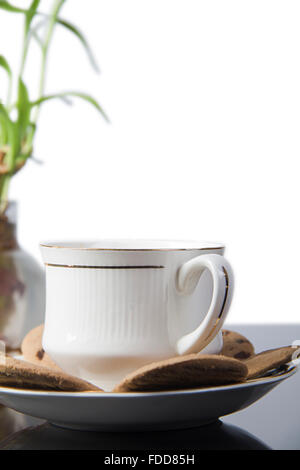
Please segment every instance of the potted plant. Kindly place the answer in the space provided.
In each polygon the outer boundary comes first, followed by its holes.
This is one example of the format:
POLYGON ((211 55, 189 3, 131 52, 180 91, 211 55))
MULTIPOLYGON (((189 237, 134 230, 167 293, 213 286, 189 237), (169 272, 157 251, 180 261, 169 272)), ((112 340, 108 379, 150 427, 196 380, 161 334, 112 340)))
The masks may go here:
POLYGON ((36 325, 43 322, 44 312, 44 273, 35 260, 19 247, 16 235, 16 203, 9 200, 8 193, 12 179, 17 172, 21 170, 28 160, 33 158, 33 150, 34 138, 36 134, 40 108, 43 103, 56 98, 69 102, 70 98, 74 97, 82 99, 93 105, 106 120, 107 118, 99 103, 88 94, 76 91, 66 91, 53 94, 45 95, 45 83, 47 59, 52 38, 57 25, 64 28, 74 35, 84 47, 94 68, 98 69, 87 41, 81 31, 75 26, 60 16, 61 10, 66 0, 54 0, 48 13, 41 11, 41 0, 33 0, 29 3, 27 8, 20 8, 7 1, 0 0, 0 10, 18 15, 24 15, 24 31, 20 65, 16 77, 4 55, 0 55, 0 69, 7 79, 7 94, 4 100, 0 100, 0 340, 5 342, 7 348, 15 349, 20 347, 20 343, 26 332, 36 325), (24 72, 33 41, 40 45, 41 65, 39 72, 39 86, 35 97, 31 97, 24 79, 24 72))

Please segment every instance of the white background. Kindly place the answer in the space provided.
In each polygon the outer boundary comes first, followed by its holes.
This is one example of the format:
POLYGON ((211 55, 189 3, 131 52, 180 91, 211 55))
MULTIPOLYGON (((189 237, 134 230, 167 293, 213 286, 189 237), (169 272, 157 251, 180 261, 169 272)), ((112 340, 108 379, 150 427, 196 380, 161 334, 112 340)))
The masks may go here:
MULTIPOLYGON (((45 104, 41 114, 34 155, 45 162, 43 166, 30 163, 14 180, 10 196, 20 202, 19 235, 21 244, 40 260, 38 241, 45 239, 124 237, 186 238, 224 242, 236 276, 235 296, 230 315, 231 322, 293 322, 299 320, 300 282, 299 169, 300 143, 300 1, 287 0, 206 0, 68 0, 61 15, 77 24, 86 34, 94 50, 101 69, 101 75, 93 74, 79 41, 68 32, 58 26, 51 51, 47 81, 47 93, 70 89, 86 91, 98 98, 110 117, 112 123, 107 126, 90 106, 77 100, 71 108, 60 102, 45 104)), ((1 50, 17 68, 22 34, 22 17, 0 12, 0 38, 1 50)), ((34 99, 39 68, 39 49, 35 46, 25 77, 34 99)), ((52 3, 45 0, 42 5, 45 11, 52 3)), ((29 2, 15 0, 15 4, 25 6, 29 2)), ((1 73, 1 90, 5 81, 1 73)))

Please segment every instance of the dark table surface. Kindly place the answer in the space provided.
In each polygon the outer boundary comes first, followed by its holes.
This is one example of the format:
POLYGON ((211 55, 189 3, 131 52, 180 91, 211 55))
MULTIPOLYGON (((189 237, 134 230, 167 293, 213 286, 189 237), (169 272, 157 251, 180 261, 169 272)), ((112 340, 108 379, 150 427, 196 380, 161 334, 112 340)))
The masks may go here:
MULTIPOLYGON (((32 450, 45 449, 55 450, 60 449, 68 450, 72 449, 131 450, 157 450, 171 449, 175 450, 202 449, 278 449, 300 450, 300 403, 299 399, 300 383, 300 376, 298 372, 256 403, 244 410, 232 415, 225 417, 213 424, 193 429, 172 431, 144 433, 101 433, 74 431, 67 430, 55 427, 44 421, 18 413, 5 407, 0 407, 0 450, 9 450, 28 449, 32 450)), ((291 344, 296 341, 300 341, 300 324, 280 325, 227 325, 228 329, 233 329, 245 335, 254 343, 257 352, 267 349, 291 344)))

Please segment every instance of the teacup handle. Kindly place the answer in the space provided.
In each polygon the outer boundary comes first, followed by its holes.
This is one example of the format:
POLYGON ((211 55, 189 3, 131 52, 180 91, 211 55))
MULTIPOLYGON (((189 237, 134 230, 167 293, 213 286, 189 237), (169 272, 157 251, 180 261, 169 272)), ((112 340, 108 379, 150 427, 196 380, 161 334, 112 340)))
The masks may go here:
POLYGON ((177 342, 177 353, 181 355, 185 354, 198 352, 208 345, 217 334, 221 328, 228 312, 231 301, 233 290, 233 275, 231 267, 227 260, 223 256, 216 254, 209 254, 199 256, 188 261, 180 267, 177 273, 177 288, 179 292, 185 295, 191 295, 197 285, 201 275, 205 269, 209 270, 213 279, 213 291, 212 300, 208 311, 205 317, 199 326, 192 332, 180 338, 177 342))

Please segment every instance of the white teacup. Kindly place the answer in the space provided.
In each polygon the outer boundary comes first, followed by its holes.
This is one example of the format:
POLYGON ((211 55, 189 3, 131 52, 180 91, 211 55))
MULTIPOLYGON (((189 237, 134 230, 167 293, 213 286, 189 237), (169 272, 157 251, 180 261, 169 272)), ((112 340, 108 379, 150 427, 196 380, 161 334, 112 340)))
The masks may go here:
POLYGON ((46 311, 43 347, 60 367, 67 372, 95 383, 106 390, 110 390, 128 373, 147 363, 179 355, 196 352, 219 353, 222 347, 222 337, 220 331, 228 311, 232 296, 233 280, 231 267, 223 256, 224 246, 217 244, 181 241, 149 240, 100 240, 94 243, 42 243, 41 249, 46 268, 46 311))

